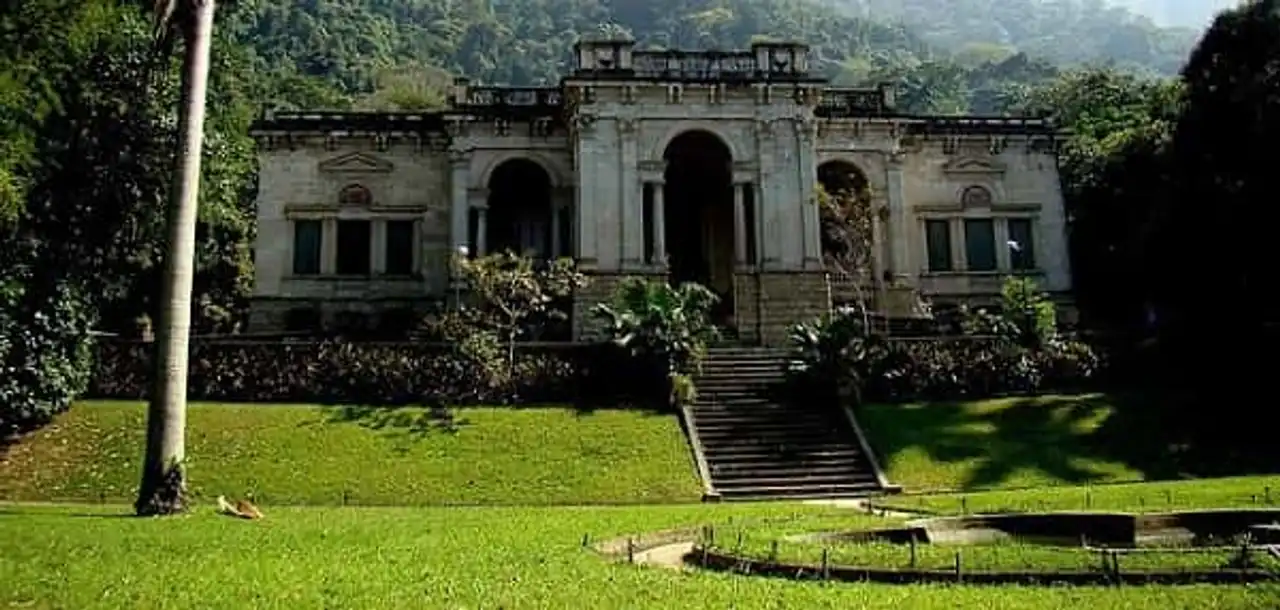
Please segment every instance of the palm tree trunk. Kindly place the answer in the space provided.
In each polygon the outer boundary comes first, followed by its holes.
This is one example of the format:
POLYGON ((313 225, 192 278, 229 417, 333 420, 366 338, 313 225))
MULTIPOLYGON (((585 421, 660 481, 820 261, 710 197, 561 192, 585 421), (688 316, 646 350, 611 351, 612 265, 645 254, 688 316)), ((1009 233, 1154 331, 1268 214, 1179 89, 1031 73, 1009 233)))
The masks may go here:
POLYGON ((182 76, 182 104, 179 110, 178 164, 168 217, 168 244, 153 372, 153 384, 148 413, 147 443, 141 485, 135 508, 138 515, 158 515, 182 512, 186 509, 185 450, 186 402, 196 231, 207 86, 215 0, 193 0, 181 26, 185 41, 182 76))

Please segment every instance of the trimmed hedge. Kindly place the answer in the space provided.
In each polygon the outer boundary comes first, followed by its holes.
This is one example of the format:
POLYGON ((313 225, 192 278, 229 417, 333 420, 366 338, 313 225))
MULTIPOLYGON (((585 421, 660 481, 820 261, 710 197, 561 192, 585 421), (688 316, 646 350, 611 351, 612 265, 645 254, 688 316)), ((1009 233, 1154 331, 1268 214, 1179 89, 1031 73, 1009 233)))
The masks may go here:
POLYGON ((1097 385, 1103 361, 1089 345, 1073 341, 1055 341, 1041 349, 1028 348, 1008 340, 992 337, 970 337, 891 339, 879 335, 853 340, 838 358, 829 353, 795 377, 793 387, 808 398, 818 400, 852 396, 852 387, 856 385, 862 402, 894 402, 982 398, 1006 395, 1089 390, 1097 385))
POLYGON ((862 365, 866 381, 863 394, 867 399, 881 401, 931 400, 1082 390, 1088 388, 1100 366, 1099 358, 1087 345, 1074 342, 1063 342, 1041 349, 1030 349, 1005 340, 981 338, 887 341, 879 348, 870 350, 871 357, 862 365))
MULTIPOLYGON (((448 345, 417 343, 380 343, 273 341, 205 341, 192 344, 187 396, 194 400, 232 402, 391 405, 461 405, 523 403, 562 403, 637 397, 647 403, 643 384, 627 373, 625 357, 609 345, 520 346, 517 350, 514 383, 496 388, 481 373, 483 367, 448 345)), ((139 400, 147 398, 153 344, 138 342, 102 343, 88 397, 139 400)))

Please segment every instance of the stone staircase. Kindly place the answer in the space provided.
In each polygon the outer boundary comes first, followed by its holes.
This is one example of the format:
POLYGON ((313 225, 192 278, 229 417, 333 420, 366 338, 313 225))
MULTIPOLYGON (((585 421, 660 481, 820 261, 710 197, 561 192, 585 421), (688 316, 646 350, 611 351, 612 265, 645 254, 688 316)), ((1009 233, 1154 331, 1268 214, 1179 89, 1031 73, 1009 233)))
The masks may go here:
POLYGON ((856 425, 844 411, 831 405, 783 405, 775 394, 784 378, 789 354, 787 350, 753 347, 723 346, 710 348, 701 373, 694 380, 699 393, 696 402, 683 408, 683 414, 710 500, 855 497, 894 491, 884 480, 856 425))

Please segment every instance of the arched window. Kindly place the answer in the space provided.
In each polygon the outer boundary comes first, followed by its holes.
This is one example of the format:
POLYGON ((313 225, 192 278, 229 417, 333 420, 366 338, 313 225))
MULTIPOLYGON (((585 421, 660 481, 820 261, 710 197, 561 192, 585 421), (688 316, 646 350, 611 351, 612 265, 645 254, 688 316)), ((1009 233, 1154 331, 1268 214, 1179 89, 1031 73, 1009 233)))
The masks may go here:
POLYGON ((961 195, 961 203, 965 208, 984 207, 988 207, 992 204, 993 198, 991 191, 984 186, 974 185, 965 188, 961 195))
POLYGON ((343 206, 347 206, 368 207, 372 202, 372 195, 368 188, 358 184, 354 184, 344 187, 339 194, 339 204, 343 206))

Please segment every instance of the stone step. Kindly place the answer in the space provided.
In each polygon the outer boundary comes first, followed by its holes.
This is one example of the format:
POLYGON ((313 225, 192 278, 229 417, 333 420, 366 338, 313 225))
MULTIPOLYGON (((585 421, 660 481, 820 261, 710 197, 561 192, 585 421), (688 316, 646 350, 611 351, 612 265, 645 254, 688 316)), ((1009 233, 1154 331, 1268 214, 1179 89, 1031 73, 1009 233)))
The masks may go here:
POLYGON ((771 476, 718 477, 716 488, 722 492, 741 488, 815 486, 835 486, 865 484, 866 483, 875 484, 874 477, 861 477, 844 473, 829 475, 771 476))
POLYGON ((694 421, 702 430, 725 429, 749 431, 758 427, 768 427, 776 425, 789 426, 829 426, 837 424, 831 418, 823 415, 799 413, 782 416, 778 414, 768 414, 758 415, 741 412, 731 413, 694 413, 694 421))
POLYGON ((866 483, 834 484, 796 485, 751 486, 738 487, 719 491, 723 499, 728 500, 804 499, 835 498, 840 497, 863 497, 880 494, 881 489, 878 483, 864 482, 866 483))
POLYGON ((802 439, 828 439, 832 442, 846 442, 844 431, 835 429, 828 425, 817 424, 811 425, 793 426, 781 425, 761 426, 748 429, 735 429, 721 426, 705 430, 699 429, 699 436, 705 441, 721 440, 726 441, 736 441, 739 445, 768 443, 795 444, 802 439))
POLYGON ((749 426, 715 425, 699 426, 699 437, 711 439, 724 438, 755 442, 761 439, 783 439, 792 438, 796 439, 825 438, 843 442, 846 437, 841 430, 833 429, 830 425, 819 423, 793 422, 775 422, 773 423, 753 424, 749 426))
POLYGON ((793 462, 812 462, 816 460, 861 458, 861 450, 852 445, 839 444, 835 445, 811 446, 802 450, 781 451, 756 445, 736 446, 730 446, 712 451, 707 451, 707 459, 711 462, 722 462, 722 460, 746 460, 750 459, 789 460, 793 462))
POLYGON ((757 368, 740 368, 724 367, 726 368, 712 369, 704 368, 690 378, 695 381, 735 380, 766 379, 784 381, 788 379, 788 374, 786 370, 757 368))
POLYGON ((710 466, 712 474, 718 479, 737 477, 763 477, 821 475, 862 476, 865 465, 852 461, 842 461, 829 464, 811 465, 800 465, 782 462, 739 463, 735 462, 710 466))
POLYGON ((860 453, 858 449, 851 444, 829 439, 822 439, 817 442, 789 443, 767 442, 757 443, 753 442, 745 443, 712 439, 704 443, 705 454, 712 459, 728 459, 739 458, 750 455, 767 455, 779 460, 803 459, 838 452, 846 451, 860 453))

